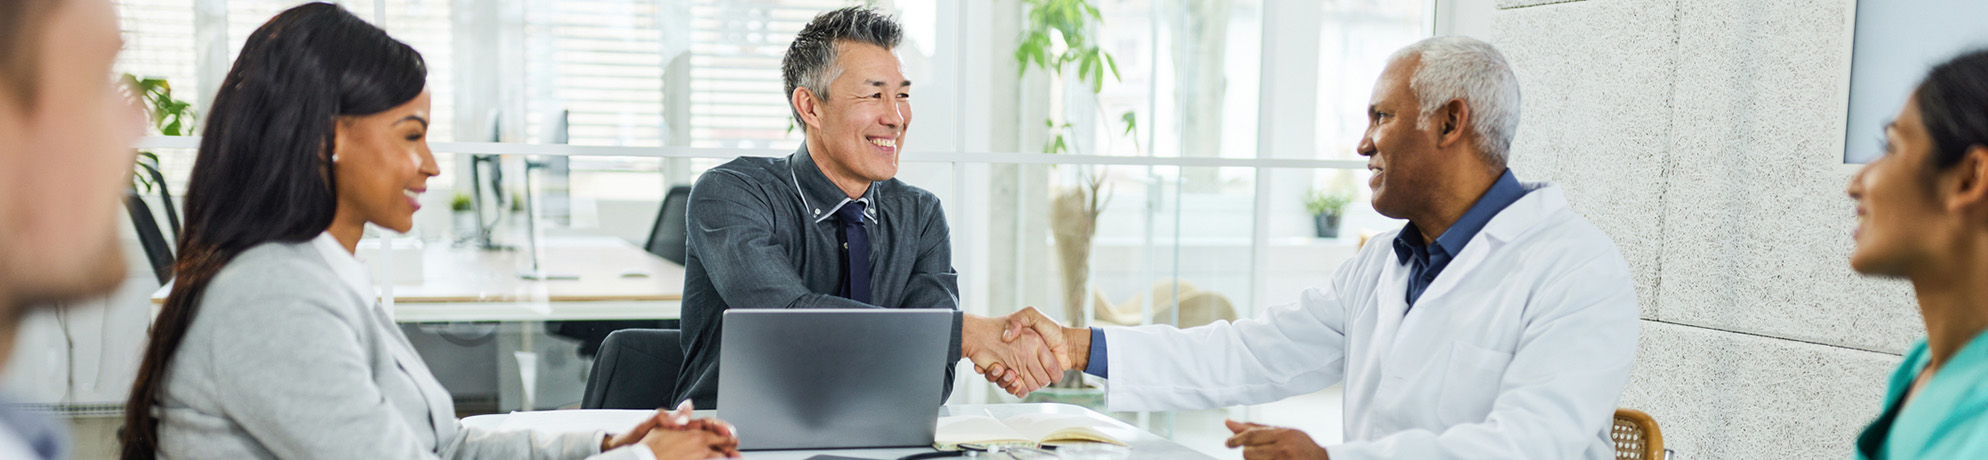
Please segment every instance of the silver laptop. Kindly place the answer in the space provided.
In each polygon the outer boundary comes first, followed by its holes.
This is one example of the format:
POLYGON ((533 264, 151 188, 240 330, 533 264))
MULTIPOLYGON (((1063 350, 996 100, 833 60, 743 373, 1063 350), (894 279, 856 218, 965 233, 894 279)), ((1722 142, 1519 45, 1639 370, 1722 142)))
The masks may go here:
POLYGON ((717 416, 738 428, 741 450, 898 447, 932 445, 951 335, 953 309, 776 310, 730 309, 723 314, 717 416))

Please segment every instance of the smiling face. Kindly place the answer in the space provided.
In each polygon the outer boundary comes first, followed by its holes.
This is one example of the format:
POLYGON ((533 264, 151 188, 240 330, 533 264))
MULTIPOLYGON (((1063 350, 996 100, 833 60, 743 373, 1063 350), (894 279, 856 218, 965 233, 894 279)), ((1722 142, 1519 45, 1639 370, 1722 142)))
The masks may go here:
POLYGON ((1443 156, 1437 154, 1441 123, 1417 123, 1420 116, 1419 100, 1410 86, 1410 81, 1420 61, 1419 57, 1409 56, 1390 63, 1384 70, 1375 87, 1369 107, 1369 125, 1357 149, 1358 154, 1368 157, 1368 166, 1373 175, 1369 182, 1373 193, 1373 206, 1378 213, 1392 218, 1413 219, 1428 211, 1442 185, 1441 179, 1445 169, 1449 168, 1443 156))
POLYGON ((124 279, 126 266, 117 237, 122 192, 131 181, 133 152, 130 146, 144 130, 143 110, 117 90, 111 65, 122 45, 115 13, 110 3, 98 0, 56 1, 44 19, 36 49, 36 99, 31 105, 0 96, 0 297, 0 313, 5 313, 9 303, 36 303, 63 300, 105 292, 124 279))
MULTIPOLYGON (((1912 277, 1918 272, 1941 269, 1941 259, 1952 258, 1956 240, 1970 232, 1979 231, 1977 217, 1968 212, 1966 184, 1972 171, 1965 160, 1958 166, 1941 170, 1935 169, 1933 158, 1935 146, 1925 127, 1916 97, 1909 97, 1894 121, 1885 130, 1884 154, 1863 167, 1851 180, 1847 192, 1856 203, 1857 228, 1853 235, 1856 245, 1849 259, 1854 270, 1866 274, 1896 277, 1912 277)), ((1968 154, 1972 157, 1988 156, 1987 149, 1976 147, 1968 154)))
POLYGON ((425 91, 414 99, 397 107, 373 115, 341 117, 337 124, 334 167, 338 208, 333 222, 359 224, 369 223, 403 233, 411 230, 414 212, 420 208, 418 196, 427 189, 426 181, 440 172, 426 142, 426 136, 431 101, 430 94, 425 91))
POLYGON ((860 195, 870 182, 887 180, 896 176, 904 135, 911 121, 910 83, 902 73, 902 66, 895 52, 880 46, 845 41, 838 45, 835 63, 840 69, 839 75, 829 83, 826 98, 819 98, 805 87, 796 88, 793 101, 806 125, 810 153, 826 175, 852 197, 860 195))

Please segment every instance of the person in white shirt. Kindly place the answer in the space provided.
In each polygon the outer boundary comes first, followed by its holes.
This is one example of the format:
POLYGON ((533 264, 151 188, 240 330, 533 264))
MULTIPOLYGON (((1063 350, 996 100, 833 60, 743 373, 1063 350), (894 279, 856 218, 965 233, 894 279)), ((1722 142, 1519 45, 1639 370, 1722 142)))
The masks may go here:
POLYGON ((367 224, 397 232, 410 231, 420 195, 439 170, 426 142, 431 102, 423 60, 415 50, 335 4, 311 3, 284 11, 251 33, 213 100, 187 189, 174 286, 156 318, 120 432, 124 459, 180 458, 497 459, 602 459, 689 460, 737 456, 737 437, 723 421, 688 419, 688 408, 661 412, 619 435, 597 432, 553 434, 482 429, 461 425, 450 397, 378 301, 366 271, 353 254, 367 224))
MULTIPOLYGON (((1520 183, 1506 165, 1519 114, 1519 83, 1503 56, 1489 44, 1463 37, 1436 37, 1410 45, 1393 56, 1376 85, 1368 111, 1370 125, 1357 151, 1369 159, 1374 207, 1380 214, 1409 221, 1402 230, 1378 236, 1320 286, 1303 292, 1298 303, 1272 307, 1257 318, 1184 329, 1167 326, 1068 328, 1048 345, 1072 358, 1073 367, 1107 378, 1107 404, 1111 410, 1184 410, 1266 403, 1344 383, 1344 444, 1322 447, 1301 431, 1230 421, 1228 447, 1241 447, 1247 459, 1613 459, 1608 429, 1633 361, 1640 322, 1629 268, 1610 238, 1569 208, 1561 189, 1549 183, 1520 183)), ((1011 332, 1052 320, 1028 309, 1010 319, 1011 332)))
MULTIPOLYGON (((0 0, 0 368, 10 356, 22 318, 34 309, 59 308, 67 301, 107 294, 124 279, 126 265, 117 238, 120 194, 130 182, 133 154, 130 145, 143 131, 143 110, 124 97, 113 83, 113 62, 122 45, 115 10, 104 0, 0 0)), ((0 459, 64 459, 69 448, 62 424, 36 414, 13 410, 0 400, 0 459)))

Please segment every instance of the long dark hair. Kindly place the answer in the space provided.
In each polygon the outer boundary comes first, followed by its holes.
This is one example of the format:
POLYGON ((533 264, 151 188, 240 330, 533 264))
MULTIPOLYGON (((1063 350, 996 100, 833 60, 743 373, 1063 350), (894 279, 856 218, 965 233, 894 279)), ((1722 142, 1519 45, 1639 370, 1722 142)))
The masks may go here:
POLYGON ((426 67, 418 52, 336 5, 314 2, 284 11, 252 33, 215 96, 184 197, 185 225, 179 237, 175 284, 154 322, 142 364, 125 409, 125 425, 119 434, 125 460, 148 460, 156 457, 158 419, 153 414, 164 375, 198 310, 200 296, 213 277, 239 253, 266 242, 306 242, 327 230, 336 210, 335 181, 329 164, 338 117, 379 113, 413 100, 424 90, 426 67))
POLYGON ((1914 95, 1925 128, 1934 145, 1932 164, 1934 170, 1944 170, 1958 164, 1967 150, 1976 146, 1988 146, 1988 48, 1963 54, 1937 66, 1931 70, 1914 95))

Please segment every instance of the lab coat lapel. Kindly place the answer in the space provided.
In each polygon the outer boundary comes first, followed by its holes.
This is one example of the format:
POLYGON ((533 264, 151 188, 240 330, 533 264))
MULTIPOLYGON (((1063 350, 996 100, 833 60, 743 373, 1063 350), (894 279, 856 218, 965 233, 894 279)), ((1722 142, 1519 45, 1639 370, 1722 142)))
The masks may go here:
POLYGON ((1425 311, 1431 307, 1440 308, 1445 302, 1446 296, 1460 284, 1462 279, 1470 277, 1490 256, 1503 242, 1487 237, 1481 231, 1464 249, 1439 275, 1419 299, 1414 311, 1425 311))
POLYGON ((1390 256, 1383 265, 1376 293, 1375 317, 1375 325, 1367 359, 1369 370, 1376 372, 1368 375, 1379 375, 1380 366, 1392 352, 1396 338, 1409 308, 1406 299, 1406 291, 1409 272, 1406 265, 1390 256))
POLYGON ((1448 297, 1463 281, 1476 275, 1476 271, 1487 263, 1500 248, 1544 221, 1555 212, 1565 208, 1564 197, 1558 188, 1542 183, 1523 184, 1528 190, 1527 194, 1494 216, 1464 248, 1434 281, 1419 299, 1413 311, 1418 312, 1416 318, 1401 318, 1402 325, 1396 333, 1397 340, 1406 339, 1415 332, 1415 325, 1421 322, 1416 319, 1446 308, 1452 303, 1448 297))

